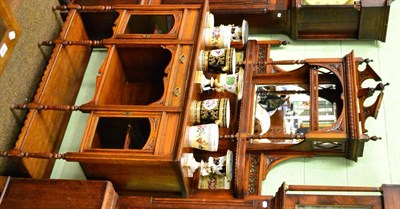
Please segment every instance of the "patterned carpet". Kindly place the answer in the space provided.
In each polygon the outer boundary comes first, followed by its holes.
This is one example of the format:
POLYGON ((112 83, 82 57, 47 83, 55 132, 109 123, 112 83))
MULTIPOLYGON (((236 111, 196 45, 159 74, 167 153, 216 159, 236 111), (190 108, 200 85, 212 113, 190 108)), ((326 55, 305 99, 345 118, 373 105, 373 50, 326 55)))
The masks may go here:
MULTIPOLYGON (((52 50, 52 47, 39 47, 37 42, 45 40, 53 40, 58 36, 62 22, 58 12, 53 12, 51 7, 58 4, 58 0, 43 0, 39 1, 31 0, 19 0, 18 4, 13 13, 21 29, 21 35, 16 46, 12 52, 12 55, 5 67, 3 74, 0 77, 0 151, 12 149, 18 137, 26 115, 26 111, 10 110, 10 104, 15 103, 25 103, 31 101, 41 78, 52 50)), ((0 175, 9 175, 18 176, 19 173, 14 160, 2 158, 0 161, 0 175)))

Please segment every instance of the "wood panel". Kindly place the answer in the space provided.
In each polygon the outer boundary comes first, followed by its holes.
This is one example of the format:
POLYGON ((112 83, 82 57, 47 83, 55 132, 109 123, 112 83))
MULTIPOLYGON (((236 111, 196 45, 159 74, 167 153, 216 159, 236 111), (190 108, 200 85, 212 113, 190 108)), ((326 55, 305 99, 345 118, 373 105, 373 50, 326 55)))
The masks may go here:
POLYGON ((398 207, 400 204, 400 185, 385 185, 385 184, 382 186, 383 202, 384 209, 389 209, 398 207))
POLYGON ((81 163, 82 166, 88 179, 107 179, 111 181, 120 195, 140 195, 169 196, 173 196, 178 197, 182 196, 180 181, 172 163, 168 162, 166 158, 162 159, 159 159, 155 161, 144 160, 133 162, 126 162, 126 163, 119 161, 118 163, 108 162, 102 162, 96 163, 92 162, 88 163, 81 163))
MULTIPOLYGON (((78 92, 83 78, 84 73, 90 57, 91 49, 84 46, 68 46, 56 45, 48 64, 41 82, 34 98, 34 102, 45 104, 74 104, 78 92)), ((65 111, 49 111, 31 110, 28 115, 23 128, 16 144, 15 149, 22 150, 28 152, 57 152, 63 137, 71 112, 65 111)), ((60 36, 67 39, 82 40, 88 39, 81 20, 77 13, 71 12, 66 23, 64 25, 60 36)), ((21 160, 28 173, 26 174, 32 177, 48 177, 55 160, 33 159, 25 158, 21 160)))
POLYGON ((23 208, 28 209, 33 209, 37 208, 48 209, 58 208, 63 209, 76 208, 99 209, 114 208, 116 204, 118 196, 115 192, 111 183, 107 181, 93 181, 71 180, 27 179, 17 178, 11 178, 4 192, 0 207, 2 209, 19 209, 23 208))
POLYGON ((124 88, 127 82, 123 71, 121 62, 119 58, 119 55, 115 47, 110 47, 107 57, 101 69, 99 70, 100 74, 96 82, 96 90, 94 102, 96 104, 121 104, 122 102, 123 94, 120 92, 124 92, 124 88))

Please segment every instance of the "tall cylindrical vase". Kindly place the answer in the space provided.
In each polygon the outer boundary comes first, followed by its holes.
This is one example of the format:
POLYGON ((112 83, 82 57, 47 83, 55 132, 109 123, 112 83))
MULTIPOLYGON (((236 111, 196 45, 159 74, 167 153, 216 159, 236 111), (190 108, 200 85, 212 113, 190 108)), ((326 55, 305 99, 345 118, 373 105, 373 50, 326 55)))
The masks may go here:
POLYGON ((235 73, 236 69, 236 52, 235 48, 223 48, 221 49, 205 50, 201 51, 200 56, 200 64, 201 70, 205 72, 217 74, 224 73, 229 73, 227 74, 235 73))
POLYGON ((228 98, 217 98, 215 99, 211 99, 200 101, 193 101, 191 107, 191 115, 192 121, 195 125, 198 124, 203 124, 216 123, 220 127, 225 128, 229 128, 230 118, 230 104, 228 98))
POLYGON ((193 126, 188 127, 188 132, 189 146, 193 148, 209 151, 213 152, 218 150, 219 136, 219 128, 217 124, 213 123, 214 124, 205 124, 193 126))

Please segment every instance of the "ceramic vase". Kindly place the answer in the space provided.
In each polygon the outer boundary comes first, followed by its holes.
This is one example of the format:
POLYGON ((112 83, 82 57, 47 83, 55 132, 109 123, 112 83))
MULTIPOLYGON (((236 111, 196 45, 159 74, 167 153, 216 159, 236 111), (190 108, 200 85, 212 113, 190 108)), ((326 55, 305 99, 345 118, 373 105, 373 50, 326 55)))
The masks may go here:
POLYGON ((194 157, 193 153, 186 153, 185 152, 184 157, 185 158, 181 165, 188 168, 188 177, 193 177, 194 172, 200 167, 201 163, 197 162, 195 158, 194 157))
POLYGON ((228 98, 219 98, 215 99, 211 99, 200 101, 194 100, 191 105, 191 118, 194 125, 216 123, 219 127, 224 128, 228 128, 230 120, 230 104, 228 98))
POLYGON ((231 36, 231 26, 226 26, 222 25, 217 27, 205 28, 204 31, 204 42, 206 47, 213 48, 230 48, 231 36))
POLYGON ((213 152, 218 150, 219 134, 219 128, 217 124, 201 124, 203 125, 190 126, 188 129, 189 146, 193 148, 209 151, 213 152))
POLYGON ((245 58, 243 57, 245 56, 243 51, 236 51, 235 56, 236 66, 243 65, 243 64, 245 58))
POLYGON ((213 86, 214 88, 214 83, 215 81, 213 77, 212 77, 209 79, 206 77, 202 71, 197 71, 196 74, 196 79, 197 79, 196 83, 199 83, 201 87, 201 91, 205 91, 212 90, 213 86))
POLYGON ((213 28, 214 26, 214 16, 211 12, 207 12, 205 16, 205 28, 213 28))
POLYGON ((243 19, 242 24, 243 25, 239 26, 231 25, 231 42, 242 42, 243 46, 244 45, 247 43, 248 39, 248 34, 249 28, 248 23, 245 19, 244 21, 243 19))
POLYGON ((216 80, 215 78, 214 85, 216 87, 212 88, 217 91, 227 91, 236 94, 239 101, 242 98, 243 88, 244 71, 243 68, 240 68, 238 73, 232 74, 220 74, 216 80))
POLYGON ((221 175, 226 177, 229 181, 232 180, 232 176, 233 170, 232 171, 233 165, 233 152, 229 150, 228 150, 226 155, 224 156, 213 158, 215 157, 209 157, 207 162, 201 161, 200 166, 200 173, 202 176, 215 175, 221 175))
POLYGON ((201 70, 205 72, 217 74, 224 73, 235 73, 236 65, 236 52, 235 48, 221 48, 223 49, 203 50, 200 53, 200 64, 201 70))

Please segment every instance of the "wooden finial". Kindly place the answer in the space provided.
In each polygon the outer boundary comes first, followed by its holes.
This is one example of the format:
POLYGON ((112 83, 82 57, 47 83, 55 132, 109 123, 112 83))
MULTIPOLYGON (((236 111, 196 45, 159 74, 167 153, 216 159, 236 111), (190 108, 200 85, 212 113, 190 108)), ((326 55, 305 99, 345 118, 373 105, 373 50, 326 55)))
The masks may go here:
POLYGON ((382 138, 381 137, 373 136, 369 138, 369 140, 378 141, 376 140, 381 140, 382 138))

